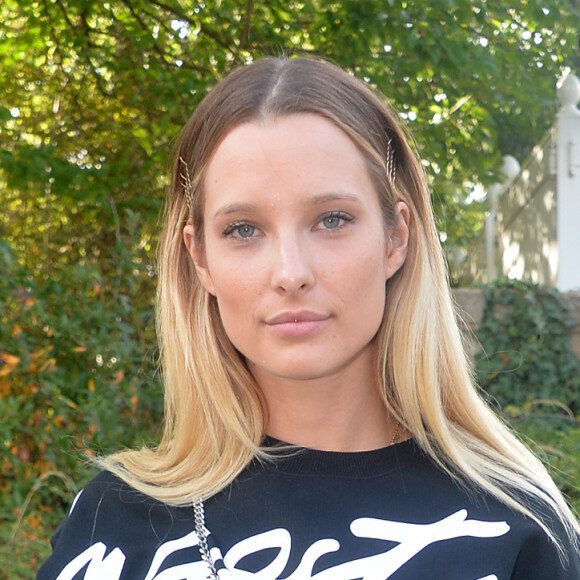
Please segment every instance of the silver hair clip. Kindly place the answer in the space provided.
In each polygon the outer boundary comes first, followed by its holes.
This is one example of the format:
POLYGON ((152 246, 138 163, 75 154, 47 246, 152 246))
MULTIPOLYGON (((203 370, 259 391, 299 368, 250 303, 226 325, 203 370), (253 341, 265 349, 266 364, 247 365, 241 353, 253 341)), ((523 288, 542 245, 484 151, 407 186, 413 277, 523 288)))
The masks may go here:
POLYGON ((189 171, 188 166, 184 159, 180 155, 179 161, 184 167, 184 172, 181 172, 180 175, 188 208, 191 213, 193 203, 192 198, 193 186, 189 171))
POLYGON ((394 158, 394 154, 393 139, 389 138, 387 155, 386 164, 386 168, 387 176, 389 180, 391 187, 394 188, 395 186, 396 172, 396 168, 394 158))

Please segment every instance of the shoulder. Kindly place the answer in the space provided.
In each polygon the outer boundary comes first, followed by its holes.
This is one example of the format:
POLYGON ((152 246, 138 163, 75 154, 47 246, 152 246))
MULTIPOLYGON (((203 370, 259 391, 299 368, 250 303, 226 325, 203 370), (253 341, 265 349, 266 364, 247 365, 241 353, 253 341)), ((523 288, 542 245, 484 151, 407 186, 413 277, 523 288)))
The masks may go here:
POLYGON ((71 517, 75 510, 79 511, 100 503, 105 497, 110 501, 118 501, 123 493, 131 493, 132 488, 116 476, 107 471, 102 471, 95 476, 85 487, 81 489, 74 499, 68 512, 67 517, 71 517))
MULTIPOLYGON (((417 447, 408 450, 414 457, 401 470, 402 487, 400 496, 416 503, 414 509, 422 514, 426 521, 453 523, 464 527, 472 537, 489 537, 495 533, 499 536, 495 549, 501 551, 502 556, 513 563, 512 580, 580 580, 580 553, 578 539, 572 539, 556 513, 548 505, 538 505, 538 501, 531 499, 529 503, 536 506, 534 510, 540 516, 554 535, 554 539, 533 519, 511 508, 485 491, 451 476, 437 465, 417 447), (453 514, 458 519, 444 518, 445 514, 453 514)), ((408 502, 402 510, 409 510, 408 502)))
POLYGON ((115 475, 108 471, 102 471, 93 478, 77 495, 72 503, 67 517, 71 517, 77 513, 88 509, 95 510, 117 504, 146 503, 160 503, 155 500, 134 489, 115 475))
POLYGON ((186 509, 169 506, 136 490, 111 473, 103 471, 94 478, 79 492, 52 539, 53 553, 39 571, 37 579, 76 578, 87 564, 104 573, 99 577, 118 578, 121 570, 128 575, 123 577, 140 577, 141 569, 161 544, 187 534, 191 528, 192 515, 186 509))
POLYGON ((96 475, 75 497, 53 540, 53 545, 65 531, 81 536, 86 533, 94 534, 96 530, 112 529, 121 519, 125 519, 129 512, 133 518, 143 511, 155 506, 162 506, 159 502, 139 492, 108 471, 103 471, 96 475))
POLYGON ((118 541, 125 536, 134 534, 136 530, 142 530, 143 535, 151 531, 155 537, 158 533, 155 527, 170 527, 175 520, 180 518, 181 509, 170 506, 135 489, 110 472, 104 470, 91 480, 77 495, 65 519, 63 531, 67 529, 81 535, 90 534, 91 538, 114 538, 118 541))
POLYGON ((580 552, 578 541, 574 542, 561 524, 552 517, 552 526, 555 539, 550 538, 546 532, 535 522, 527 518, 523 518, 518 527, 519 547, 518 556, 514 566, 513 580, 541 580, 547 578, 551 580, 580 580, 580 552))

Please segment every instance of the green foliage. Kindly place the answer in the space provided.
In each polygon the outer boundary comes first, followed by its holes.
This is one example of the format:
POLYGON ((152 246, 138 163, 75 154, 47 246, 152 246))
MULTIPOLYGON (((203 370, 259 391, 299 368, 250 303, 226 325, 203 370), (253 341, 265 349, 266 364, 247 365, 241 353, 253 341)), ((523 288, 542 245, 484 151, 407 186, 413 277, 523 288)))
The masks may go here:
MULTIPOLYGON (((121 240, 104 256, 90 257, 77 255, 77 262, 52 270, 31 271, 17 261, 6 241, 0 243, 0 421, 0 521, 8 521, 19 515, 34 484, 49 472, 61 476, 43 482, 31 497, 33 509, 53 511, 62 516, 62 508, 71 501, 71 486, 63 486, 63 480, 83 484, 91 474, 82 461, 88 456, 151 441, 161 416, 161 392, 154 373, 156 356, 152 306, 153 274, 145 248, 121 240)), ((128 217, 127 239, 137 239, 138 215, 128 217)))
POLYGON ((0 580, 34 580, 37 570, 42 562, 46 560, 50 554, 49 532, 53 527, 46 528, 47 522, 46 513, 37 513, 30 515, 18 528, 14 537, 12 535, 11 526, 7 525, 0 519, 0 560, 2 564, 0 571, 0 580))
POLYGON ((487 303, 483 321, 476 335, 483 349, 476 357, 476 369, 480 384, 493 403, 498 404, 503 415, 547 464, 554 479, 575 509, 580 514, 580 394, 580 361, 570 347, 570 328, 574 324, 566 304, 557 290, 524 282, 505 279, 484 287, 487 303))
POLYGON ((60 226, 66 222, 66 233, 88 249, 93 245, 106 245, 117 218, 127 208, 141 213, 144 233, 152 234, 166 180, 163 171, 175 136, 201 98, 218 79, 235 66, 263 55, 292 53, 327 57, 360 76, 390 97, 421 143, 421 155, 432 181, 437 217, 448 244, 467 246, 482 222, 484 207, 468 201, 473 184, 494 181, 502 154, 509 153, 523 159, 551 124, 556 107, 555 83, 565 67, 576 63, 578 5, 573 0, 544 0, 541 4, 520 0, 438 0, 411 2, 404 0, 315 0, 308 2, 225 0, 204 3, 181 0, 98 2, 91 0, 4 0, 0 7, 0 198, 3 209, 0 225, 14 249, 26 255, 34 245, 58 250, 67 241, 60 226))
MULTIPOLYGON (((576 66, 578 5, 574 0, 515 1, 467 0, 315 0, 308 2, 225 0, 214 2, 175 0, 100 2, 93 0, 2 0, 0 8, 0 336, 0 579, 34 577, 24 571, 47 552, 39 544, 72 497, 70 480, 81 486, 91 474, 82 463, 83 456, 153 439, 161 413, 160 388, 154 374, 156 356, 151 304, 154 290, 153 256, 161 198, 168 181, 164 170, 177 133, 210 86, 234 67, 263 55, 304 54, 330 58, 378 88, 392 100, 421 145, 420 153, 432 184, 436 215, 449 245, 467 247, 482 222, 484 205, 468 202, 472 184, 494 182, 503 153, 524 158, 552 122, 557 104, 553 88, 565 65, 576 66), (14 543, 4 544, 21 515, 14 543)), ((533 314, 518 340, 519 315, 507 324, 511 311, 521 312, 497 287, 498 307, 489 311, 480 337, 490 358, 477 362, 482 382, 518 423, 547 445, 558 440, 558 464, 563 471, 578 471, 577 432, 554 418, 542 432, 529 400, 555 397, 578 413, 578 366, 564 346, 561 311, 546 297, 528 298, 537 291, 521 286, 517 299, 533 314)))
POLYGON ((513 405, 520 407, 530 401, 539 400, 557 400, 577 414, 580 410, 580 361, 570 348, 570 327, 572 323, 566 306, 556 290, 514 280, 502 280, 484 288, 487 304, 484 321, 476 334, 484 350, 476 357, 476 366, 479 382, 485 391, 499 402, 502 407, 513 405))
POLYGON ((555 401, 536 401, 527 404, 520 408, 512 407, 506 412, 506 416, 516 431, 521 435, 524 440, 547 465, 553 478, 560 489, 566 496, 576 513, 580 514, 580 420, 569 414, 555 401))

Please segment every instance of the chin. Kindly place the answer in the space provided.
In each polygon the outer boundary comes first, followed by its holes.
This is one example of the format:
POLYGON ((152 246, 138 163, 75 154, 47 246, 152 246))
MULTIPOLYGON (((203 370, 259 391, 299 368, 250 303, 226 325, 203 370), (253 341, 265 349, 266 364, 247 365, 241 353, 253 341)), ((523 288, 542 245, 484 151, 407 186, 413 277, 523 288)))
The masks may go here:
POLYGON ((307 381, 314 381, 332 377, 340 372, 340 368, 326 368, 322 366, 322 359, 306 364, 298 362, 295 360, 289 361, 287 365, 281 365, 277 367, 259 367, 258 372, 259 375, 268 375, 277 379, 289 381, 296 381, 300 382, 307 381))

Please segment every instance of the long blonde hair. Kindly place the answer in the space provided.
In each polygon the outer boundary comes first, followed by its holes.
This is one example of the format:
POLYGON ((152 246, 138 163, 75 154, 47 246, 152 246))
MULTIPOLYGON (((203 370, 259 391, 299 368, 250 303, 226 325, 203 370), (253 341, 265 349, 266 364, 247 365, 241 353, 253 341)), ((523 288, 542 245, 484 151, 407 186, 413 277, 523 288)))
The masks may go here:
POLYGON ((474 385, 457 324, 424 172, 393 112, 366 85, 332 64, 316 60, 269 58, 242 67, 217 84, 197 108, 183 130, 177 147, 160 248, 157 315, 165 388, 165 427, 158 448, 122 451, 102 460, 101 464, 139 490, 169 504, 184 505, 212 495, 230 484, 255 456, 266 457, 267 451, 261 448, 268 410, 259 386, 224 331, 215 298, 202 288, 183 240, 184 224, 194 224, 198 246, 203 248, 204 171, 220 142, 236 125, 265 118, 308 112, 329 119, 345 132, 362 151, 375 184, 386 225, 392 218, 396 201, 405 201, 411 211, 409 249, 405 264, 387 284, 386 308, 377 336, 378 352, 376 372, 386 409, 400 421, 423 450, 448 473, 471 489, 486 491, 513 508, 535 519, 553 537, 546 507, 555 513, 576 545, 580 526, 542 464, 504 425, 483 401, 474 385), (388 178, 389 154, 396 168, 395 187, 388 178))

